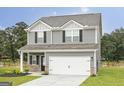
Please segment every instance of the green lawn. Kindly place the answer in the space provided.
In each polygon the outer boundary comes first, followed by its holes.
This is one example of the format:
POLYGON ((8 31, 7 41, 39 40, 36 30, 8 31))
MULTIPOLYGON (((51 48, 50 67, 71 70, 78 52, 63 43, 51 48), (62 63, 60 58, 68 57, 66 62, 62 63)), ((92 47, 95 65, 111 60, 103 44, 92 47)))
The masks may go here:
POLYGON ((99 70, 98 75, 99 76, 93 77, 92 76, 88 78, 85 82, 80 85, 83 86, 124 86, 124 68, 114 67, 104 67, 103 69, 103 67, 99 70))
MULTIPOLYGON (((19 85, 26 82, 31 81, 31 80, 39 78, 39 76, 19 76, 15 77, 0 77, 0 82, 12 82, 13 87, 14 86, 19 85)), ((3 74, 8 71, 12 72, 14 69, 18 69, 19 68, 9 67, 1 67, 0 70, 0 74, 3 74)))
POLYGON ((39 78, 38 76, 21 76, 17 77, 0 77, 0 82, 12 82, 13 87, 14 86, 19 85, 26 82, 30 81, 34 79, 39 78))

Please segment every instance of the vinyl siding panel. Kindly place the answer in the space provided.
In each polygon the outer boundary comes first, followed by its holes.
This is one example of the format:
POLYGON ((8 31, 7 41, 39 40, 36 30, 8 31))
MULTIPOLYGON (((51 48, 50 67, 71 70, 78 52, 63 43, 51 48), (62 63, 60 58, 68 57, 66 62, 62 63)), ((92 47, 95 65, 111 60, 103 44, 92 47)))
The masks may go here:
POLYGON ((54 44, 58 44, 62 43, 62 31, 53 31, 52 34, 52 43, 54 44))
POLYGON ((35 33, 33 32, 28 32, 28 39, 27 37, 28 41, 27 39, 28 43, 29 44, 35 44, 35 33))
POLYGON ((46 43, 50 44, 51 42, 51 31, 46 31, 46 43))
POLYGON ((41 31, 45 30, 49 30, 49 28, 45 25, 40 22, 39 22, 31 28, 31 31, 36 31, 43 30, 41 31))
POLYGON ((83 32, 83 43, 95 43, 95 29, 84 29, 83 32))

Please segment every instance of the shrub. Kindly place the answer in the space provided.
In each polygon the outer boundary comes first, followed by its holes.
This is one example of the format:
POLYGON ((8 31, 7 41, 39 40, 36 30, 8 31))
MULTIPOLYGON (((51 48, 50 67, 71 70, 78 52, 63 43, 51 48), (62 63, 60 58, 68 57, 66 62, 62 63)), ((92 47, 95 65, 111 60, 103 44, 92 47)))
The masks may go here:
POLYGON ((9 74, 13 72, 10 71, 9 70, 5 71, 5 74, 9 74))
POLYGON ((23 71, 26 73, 30 72, 29 71, 29 69, 27 68, 23 71))
POLYGON ((13 74, 20 74, 21 73, 20 70, 13 70, 13 74))

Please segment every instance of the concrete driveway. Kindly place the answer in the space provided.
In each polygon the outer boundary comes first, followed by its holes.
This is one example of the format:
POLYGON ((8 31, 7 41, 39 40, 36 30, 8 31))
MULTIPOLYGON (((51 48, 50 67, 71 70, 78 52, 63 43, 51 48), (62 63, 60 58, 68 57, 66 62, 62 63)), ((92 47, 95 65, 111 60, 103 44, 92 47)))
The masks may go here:
POLYGON ((19 86, 78 86, 88 78, 90 76, 79 76, 75 75, 77 76, 73 75, 75 76, 70 75, 72 76, 68 75, 45 75, 47 76, 42 76, 42 77, 29 82, 25 83, 19 86))

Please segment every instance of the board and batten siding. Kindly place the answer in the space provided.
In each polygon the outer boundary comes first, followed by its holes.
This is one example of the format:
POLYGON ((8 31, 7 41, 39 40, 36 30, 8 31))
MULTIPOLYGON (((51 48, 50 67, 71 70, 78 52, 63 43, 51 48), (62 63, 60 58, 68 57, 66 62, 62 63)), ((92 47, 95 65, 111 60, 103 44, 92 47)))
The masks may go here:
POLYGON ((41 31, 48 30, 50 29, 45 25, 40 22, 39 22, 33 26, 30 30, 31 32, 34 31, 40 31, 43 30, 41 31))

